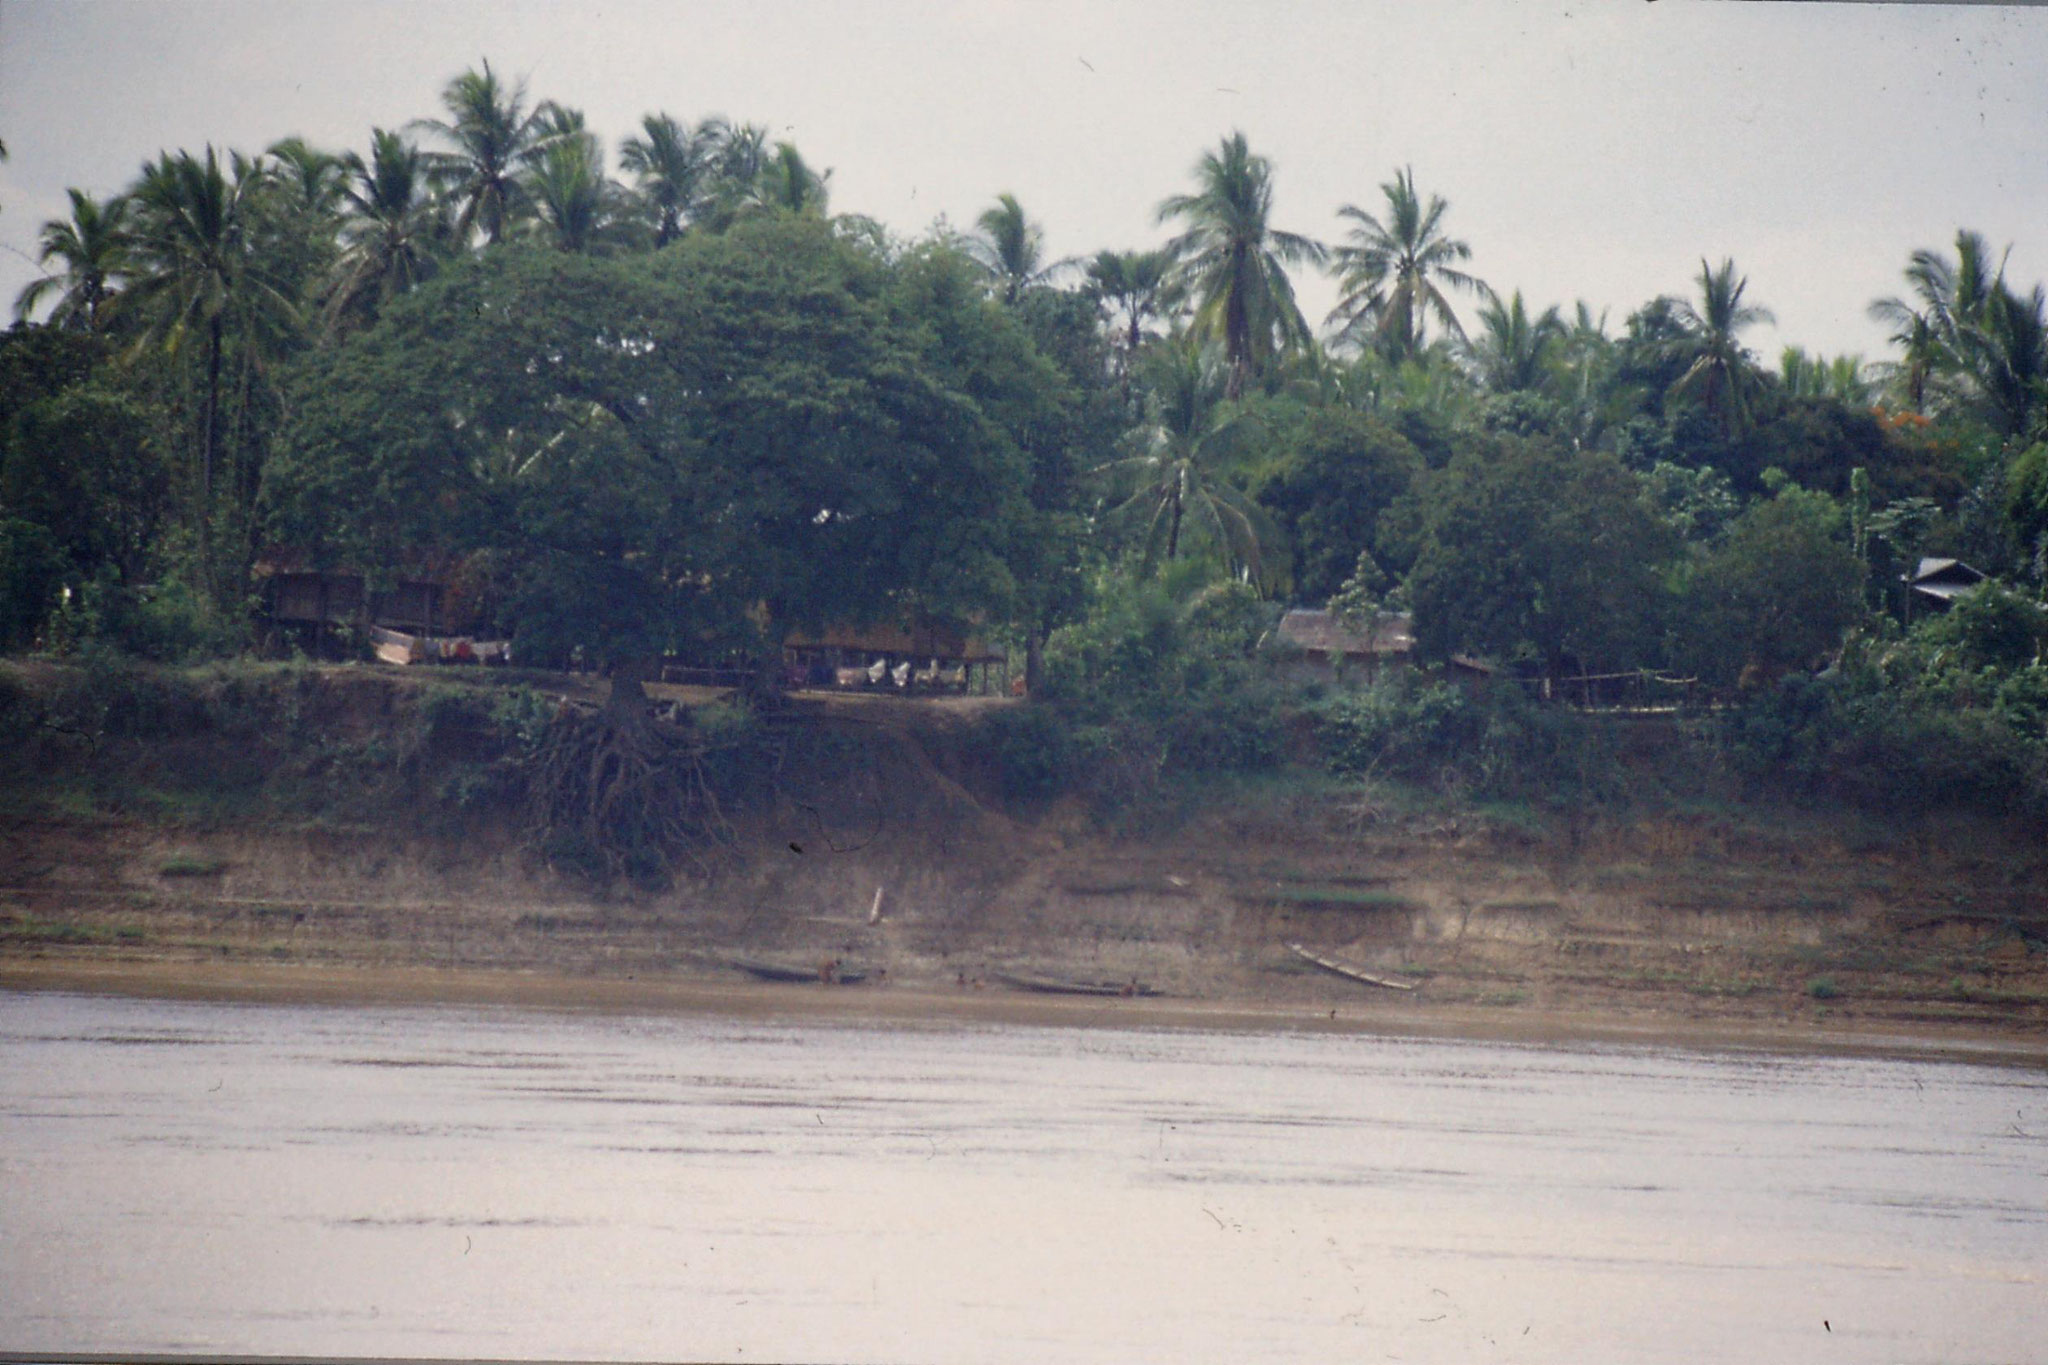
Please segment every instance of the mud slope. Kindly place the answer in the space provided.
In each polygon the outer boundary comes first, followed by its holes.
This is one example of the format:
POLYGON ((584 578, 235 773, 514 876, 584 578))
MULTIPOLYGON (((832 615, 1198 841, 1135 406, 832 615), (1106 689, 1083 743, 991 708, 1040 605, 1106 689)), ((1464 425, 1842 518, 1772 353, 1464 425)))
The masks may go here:
MULTIPOLYGON (((17 800, 0 819, 0 960, 11 972, 83 961, 463 968, 619 978, 726 979, 736 958, 868 970, 871 981, 941 990, 996 991, 1004 975, 1140 983, 1186 999, 1339 1008, 1395 997, 1314 968, 1288 950, 1299 942, 1412 986, 1403 1006, 1796 1022, 1819 1019, 2048 1033, 2048 879, 2041 851, 1969 825, 1884 834, 1785 812, 1559 820, 1490 818, 1477 810, 1397 814, 1317 789, 1210 801, 1163 833, 1117 838, 1080 805, 1006 808, 972 739, 974 704, 834 703, 797 708, 774 792, 736 822, 740 841, 703 876, 658 893, 597 896, 522 853, 511 821, 485 814, 450 825, 396 809, 389 820, 284 820, 258 814, 166 817, 17 800)), ((340 689, 320 723, 361 736, 390 726, 407 701, 383 679, 340 689)), ((203 728, 152 742, 188 763, 209 761, 203 728)))

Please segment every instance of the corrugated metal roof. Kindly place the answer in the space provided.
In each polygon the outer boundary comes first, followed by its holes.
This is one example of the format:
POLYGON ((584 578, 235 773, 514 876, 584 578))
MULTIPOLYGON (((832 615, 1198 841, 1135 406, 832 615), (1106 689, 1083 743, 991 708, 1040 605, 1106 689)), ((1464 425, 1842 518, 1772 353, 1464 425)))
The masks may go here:
POLYGON ((1945 580, 1965 587, 1983 581, 1986 574, 1954 558, 1923 557, 1909 580, 1915 585, 1930 584, 1938 580, 1945 580))

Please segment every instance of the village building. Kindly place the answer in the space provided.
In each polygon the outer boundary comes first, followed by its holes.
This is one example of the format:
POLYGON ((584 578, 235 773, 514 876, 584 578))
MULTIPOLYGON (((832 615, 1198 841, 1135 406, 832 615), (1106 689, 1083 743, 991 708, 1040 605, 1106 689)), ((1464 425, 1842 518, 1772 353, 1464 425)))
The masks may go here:
POLYGON ((1984 581, 1987 575, 1963 562, 1950 558, 1922 557, 1914 573, 1903 576, 1908 589, 1908 610, 1946 611, 1957 598, 1984 581))
POLYGON ((795 688, 825 688, 920 692, 945 691, 999 695, 1010 691, 1007 653, 961 628, 926 620, 912 625, 832 626, 815 633, 795 632, 784 638, 785 685, 795 688))
POLYGON ((1414 642, 1411 617, 1405 613, 1377 612, 1370 623, 1350 621, 1327 609, 1290 609, 1261 644, 1277 657, 1281 671, 1299 679, 1331 681, 1367 681, 1392 668, 1404 667, 1412 662, 1414 642))

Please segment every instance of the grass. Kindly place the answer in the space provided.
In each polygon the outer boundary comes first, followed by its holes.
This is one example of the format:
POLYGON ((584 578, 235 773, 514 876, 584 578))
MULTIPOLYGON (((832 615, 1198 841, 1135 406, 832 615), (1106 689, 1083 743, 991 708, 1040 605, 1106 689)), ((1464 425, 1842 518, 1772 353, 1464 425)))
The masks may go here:
POLYGON ((1811 979, 1807 984, 1806 991, 1809 997, 1818 1000, 1827 1000, 1837 998, 1840 994, 1839 988, 1831 976, 1822 976, 1811 979))
POLYGON ((1697 996, 1736 999, 1744 999, 1769 989, 1768 983, 1746 979, 1734 979, 1725 981, 1703 980, 1694 982, 1685 987, 1689 993, 1697 996))
POLYGON ((1398 893, 1375 887, 1348 885, 1283 885, 1258 892, 1256 898, 1264 901, 1306 908, 1363 909, 1412 909, 1415 905, 1410 899, 1398 893))
POLYGON ((74 920, 52 920, 26 915, 11 922, 0 921, 0 938, 33 943, 54 944, 102 944, 116 936, 103 926, 83 924, 74 920))
POLYGON ((187 852, 179 852, 168 857, 158 868, 159 875, 166 877, 200 877, 217 875, 227 867, 226 860, 215 855, 187 852))

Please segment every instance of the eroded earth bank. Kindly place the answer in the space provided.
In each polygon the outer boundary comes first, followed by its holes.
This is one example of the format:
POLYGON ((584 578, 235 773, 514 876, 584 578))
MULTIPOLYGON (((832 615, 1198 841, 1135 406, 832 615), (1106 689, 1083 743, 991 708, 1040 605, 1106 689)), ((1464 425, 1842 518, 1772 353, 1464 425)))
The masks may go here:
MULTIPOLYGON (((93 713, 97 729, 53 708, 28 721, 0 832, 0 984, 233 993, 523 999, 568 1003, 691 998, 722 1007, 832 1008, 913 1015, 1032 1007, 1019 982, 1134 986, 1158 998, 1078 997, 1065 1007, 1132 1018, 1221 1017, 1496 1033, 1658 1031, 1820 1042, 1876 1033, 2039 1053, 2048 1040, 2048 857, 2025 829, 1922 817, 1907 823, 1751 803, 1591 810, 1496 807, 1285 774, 1182 793, 1141 812, 1096 799, 1010 800, 977 737, 980 712, 1008 702, 801 698, 783 715, 775 778, 730 812, 729 840, 665 886, 597 888, 539 854, 501 780, 505 759, 472 708, 428 698, 450 685, 366 670, 304 670, 276 679, 211 684, 93 713), (741 964, 864 978, 858 985, 758 984, 741 964), (1394 984, 1371 986, 1312 966, 1296 943, 1394 984)), ((561 706, 596 684, 555 678, 540 690, 561 706)))

